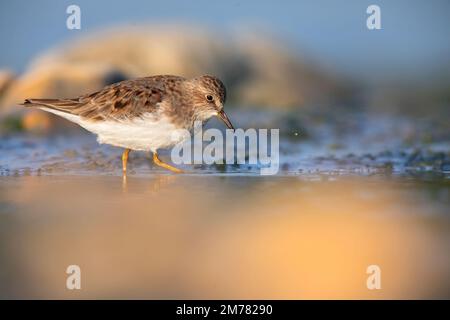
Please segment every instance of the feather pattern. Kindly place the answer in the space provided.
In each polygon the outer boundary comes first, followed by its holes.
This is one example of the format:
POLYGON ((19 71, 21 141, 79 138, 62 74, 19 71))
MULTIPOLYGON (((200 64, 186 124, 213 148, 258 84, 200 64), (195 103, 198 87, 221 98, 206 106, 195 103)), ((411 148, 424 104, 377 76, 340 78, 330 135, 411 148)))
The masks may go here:
POLYGON ((175 76, 155 76, 123 81, 106 87, 99 91, 81 96, 77 98, 65 99, 26 99, 24 103, 26 107, 34 106, 57 110, 79 116, 84 119, 93 121, 106 120, 122 120, 128 118, 140 117, 146 113, 151 113, 157 111, 159 103, 163 102, 167 98, 167 92, 171 92, 170 87, 174 87, 185 79, 184 78, 175 76), (164 77, 164 81, 161 81, 161 77, 164 77))
POLYGON ((148 150, 155 151, 159 148, 169 147, 180 141, 173 140, 173 133, 178 129, 192 129, 196 120, 206 121, 214 115, 219 115, 223 118, 223 107, 226 97, 225 85, 218 79, 207 75, 187 80, 183 77, 167 75, 160 75, 123 81, 107 86, 96 92, 69 99, 26 99, 22 105, 29 107, 36 107, 67 119, 96 134, 100 143, 105 143, 134 150, 148 150))

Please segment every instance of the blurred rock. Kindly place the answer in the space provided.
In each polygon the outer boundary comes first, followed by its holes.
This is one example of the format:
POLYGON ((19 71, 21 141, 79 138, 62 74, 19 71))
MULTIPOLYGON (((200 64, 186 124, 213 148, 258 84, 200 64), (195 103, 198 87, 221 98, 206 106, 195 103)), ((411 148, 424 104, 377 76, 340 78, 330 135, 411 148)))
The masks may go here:
POLYGON ((266 106, 275 108, 284 107, 327 104, 341 98, 348 93, 347 89, 330 74, 300 59, 298 55, 284 44, 267 36, 244 34, 225 35, 185 26, 144 26, 136 27, 117 28, 94 34, 63 45, 47 52, 35 59, 25 73, 4 93, 0 109, 0 116, 23 111, 15 106, 26 98, 47 97, 72 97, 88 92, 97 90, 105 85, 128 78, 161 74, 174 74, 191 77, 206 73, 216 75, 223 79, 229 90, 230 104, 266 106))
POLYGON ((14 75, 11 71, 5 70, 0 70, 0 99, 1 99, 3 95, 11 84, 12 83, 14 79, 14 75))

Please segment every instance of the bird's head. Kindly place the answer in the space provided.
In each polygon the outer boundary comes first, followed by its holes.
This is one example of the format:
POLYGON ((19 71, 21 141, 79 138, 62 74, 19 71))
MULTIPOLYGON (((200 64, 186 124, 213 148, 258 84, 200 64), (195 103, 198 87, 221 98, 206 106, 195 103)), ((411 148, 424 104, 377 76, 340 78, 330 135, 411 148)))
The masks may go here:
POLYGON ((223 109, 226 98, 226 89, 221 80, 213 76, 207 75, 203 75, 189 80, 193 96, 194 112, 199 120, 205 121, 213 116, 217 116, 225 123, 228 128, 235 129, 223 109))

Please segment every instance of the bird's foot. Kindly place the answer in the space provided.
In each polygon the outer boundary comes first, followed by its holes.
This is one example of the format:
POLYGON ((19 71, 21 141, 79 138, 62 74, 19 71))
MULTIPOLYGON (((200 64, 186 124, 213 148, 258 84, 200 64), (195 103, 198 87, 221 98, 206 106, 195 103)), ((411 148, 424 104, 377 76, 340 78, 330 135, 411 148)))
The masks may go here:
POLYGON ((153 155, 153 160, 155 164, 159 166, 169 170, 175 173, 183 173, 184 171, 175 167, 172 166, 166 163, 165 163, 159 159, 157 152, 154 152, 153 155))

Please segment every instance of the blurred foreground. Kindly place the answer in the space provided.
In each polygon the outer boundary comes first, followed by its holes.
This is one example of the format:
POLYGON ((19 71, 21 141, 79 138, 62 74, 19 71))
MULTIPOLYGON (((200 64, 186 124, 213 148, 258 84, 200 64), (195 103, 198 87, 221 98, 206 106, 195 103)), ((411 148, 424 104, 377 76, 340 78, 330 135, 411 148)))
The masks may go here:
POLYGON ((0 179, 0 236, 1 285, 0 298, 175 298, 232 299, 355 298, 449 298, 450 263, 448 202, 449 190, 447 184, 398 178, 389 180, 377 178, 341 178, 337 180, 322 176, 317 181, 296 177, 278 178, 182 175, 177 176, 156 175, 147 178, 131 177, 123 185, 121 177, 43 176, 4 177, 0 179), (67 265, 78 264, 82 272, 82 290, 68 291, 65 287, 67 265), (382 273, 381 290, 368 290, 366 286, 366 268, 374 264, 380 266, 382 273))

